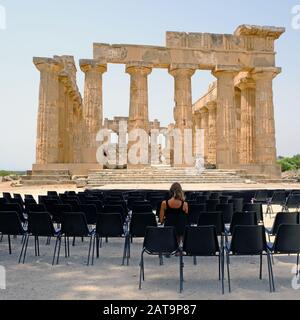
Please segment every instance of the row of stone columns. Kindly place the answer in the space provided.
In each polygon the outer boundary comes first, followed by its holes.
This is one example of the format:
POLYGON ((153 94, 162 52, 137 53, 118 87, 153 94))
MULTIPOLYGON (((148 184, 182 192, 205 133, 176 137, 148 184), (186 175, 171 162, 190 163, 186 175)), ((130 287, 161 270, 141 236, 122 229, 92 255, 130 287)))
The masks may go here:
POLYGON ((256 69, 246 77, 241 79, 238 84, 238 92, 235 90, 234 79, 237 74, 238 70, 232 69, 216 69, 213 73, 217 78, 217 101, 208 103, 205 107, 201 108, 198 121, 198 127, 205 130, 205 146, 204 150, 206 163, 211 164, 216 164, 220 168, 233 168, 239 165, 256 165, 267 166, 276 164, 275 124, 274 119, 273 93, 272 82, 273 78, 280 72, 280 68, 263 68, 256 69))
MULTIPOLYGON (((213 73, 217 79, 217 102, 208 104, 201 112, 201 121, 196 123, 197 128, 205 129, 205 141, 204 150, 206 161, 212 164, 216 163, 219 168, 232 168, 239 164, 256 164, 271 165, 276 163, 275 133, 272 80, 281 70, 277 68, 266 68, 256 69, 240 82, 238 86, 240 90, 240 119, 237 119, 237 100, 234 80, 240 69, 216 67, 213 73)), ((103 73, 107 70, 106 64, 93 60, 80 60, 80 66, 85 75, 84 99, 82 115, 74 113, 74 89, 68 89, 68 77, 62 72, 63 66, 57 59, 37 58, 33 61, 41 74, 40 85, 37 140, 37 163, 48 163, 71 162, 96 163, 96 137, 103 121, 102 80, 103 73), (81 136, 85 147, 81 158, 79 149, 74 151, 74 137, 81 136), (79 127, 84 131, 84 138, 82 132, 74 134, 74 130, 79 127), (68 139, 65 139, 62 130, 68 131, 68 139), (83 123, 78 123, 81 116, 83 123)), ((138 63, 134 63, 126 65, 126 71, 130 76, 130 99, 128 129, 140 128, 149 133, 148 98, 148 76, 152 70, 150 65, 138 63)), ((193 129, 191 79, 195 71, 192 65, 170 65, 169 72, 174 78, 174 95, 175 105, 174 109, 175 129, 193 129)), ((184 141, 183 133, 176 142, 183 148, 184 141)), ((182 152, 181 164, 185 163, 184 152, 182 152)))

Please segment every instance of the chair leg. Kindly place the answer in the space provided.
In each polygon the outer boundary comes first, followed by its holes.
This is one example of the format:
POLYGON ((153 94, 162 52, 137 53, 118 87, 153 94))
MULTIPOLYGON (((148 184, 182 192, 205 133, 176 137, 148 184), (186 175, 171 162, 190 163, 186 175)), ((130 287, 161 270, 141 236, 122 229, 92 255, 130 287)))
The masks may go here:
POLYGON ((182 293, 183 289, 183 270, 184 266, 183 259, 182 251, 180 251, 179 261, 179 265, 180 281, 180 293, 182 293))
POLYGON ((99 257, 99 250, 100 244, 99 237, 100 236, 96 235, 96 254, 98 259, 99 257))
POLYGON ((260 270, 259 279, 262 280, 262 254, 260 254, 260 270))
POLYGON ((11 243, 11 239, 10 235, 8 235, 8 239, 9 251, 10 256, 12 254, 11 243))
POLYGON ((0 242, 4 241, 3 240, 3 234, 1 234, 0 238, 0 242))
POLYGON ((163 262, 163 258, 162 254, 159 254, 159 264, 161 267, 164 263, 163 262))
POLYGON ((94 260, 95 250, 96 236, 95 234, 93 237, 93 242, 92 257, 92 265, 94 265, 94 260))
POLYGON ((267 253, 267 258, 268 270, 268 274, 269 282, 270 292, 275 292, 275 287, 273 274, 272 265, 270 257, 270 255, 271 254, 267 253))
POLYGON ((72 245, 74 248, 76 239, 74 236, 73 239, 72 245))
POLYGON ((127 267, 129 265, 130 253, 131 248, 130 247, 130 239, 128 235, 127 240, 127 258, 126 256, 127 260, 127 267))
POLYGON ((70 257, 70 244, 69 237, 67 237, 67 245, 68 257, 70 257))
POLYGON ((127 237, 125 237, 125 239, 123 251, 122 266, 124 266, 125 261, 125 257, 127 254, 127 237))
POLYGON ((296 275, 297 277, 300 271, 299 268, 299 252, 297 255, 297 268, 296 275))
POLYGON ((90 236, 89 249, 88 253, 88 257, 87 266, 89 266, 90 261, 90 257, 92 244, 93 236, 90 236))
POLYGON ((35 256, 37 256, 37 241, 36 236, 34 236, 34 240, 35 250, 35 256))
POLYGON ((221 254, 221 275, 222 281, 221 279, 222 285, 222 294, 224 294, 224 250, 220 250, 222 251, 218 254, 221 254))
POLYGON ((221 279, 221 254, 219 254, 218 261, 218 268, 219 278, 219 282, 221 279))
POLYGON ((58 265, 59 263, 60 252, 61 246, 61 237, 59 237, 58 251, 56 264, 58 265))
POLYGON ((141 254, 140 269, 139 285, 139 290, 141 290, 142 286, 142 279, 144 282, 144 261, 143 259, 144 249, 141 254))
POLYGON ((65 252, 65 258, 67 258, 67 241, 66 236, 64 236, 64 240, 65 252))
POLYGON ((58 241, 59 237, 56 238, 56 239, 54 251, 52 262, 52 267, 54 265, 55 259, 57 248, 58 241))
POLYGON ((226 253, 226 257, 227 269, 228 282, 229 294, 231 291, 231 282, 230 277, 229 262, 229 253, 226 253))
POLYGON ((27 250, 29 238, 29 235, 27 235, 27 237, 25 241, 26 241, 24 254, 23 257, 23 263, 24 265, 25 261, 27 250))
POLYGON ((21 252, 20 254, 18 263, 21 263, 21 261, 23 254, 26 243, 26 241, 27 235, 22 236, 25 237, 23 241, 21 252))
POLYGON ((196 267, 197 264, 197 257, 195 255, 193 258, 193 262, 196 267))

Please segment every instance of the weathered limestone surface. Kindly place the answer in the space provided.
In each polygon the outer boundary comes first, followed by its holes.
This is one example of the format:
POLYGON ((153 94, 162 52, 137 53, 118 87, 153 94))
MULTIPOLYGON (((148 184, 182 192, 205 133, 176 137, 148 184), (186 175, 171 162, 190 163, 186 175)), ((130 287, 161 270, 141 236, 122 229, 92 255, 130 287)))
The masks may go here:
POLYGON ((99 130, 101 129, 103 121, 102 76, 107 70, 106 64, 102 64, 96 61, 92 60, 80 60, 80 65, 81 69, 85 74, 84 103, 83 101, 83 115, 86 126, 86 142, 85 140, 86 149, 84 153, 84 157, 83 161, 89 163, 97 163, 96 156, 97 144, 96 137, 99 130))
MULTIPOLYGON (((55 56, 51 58, 34 58, 34 63, 40 72, 40 86, 35 169, 52 168, 68 169, 75 175, 101 166, 96 161, 96 152, 98 148, 96 137, 99 129, 104 128, 119 135, 115 143, 117 163, 123 166, 127 160, 125 142, 128 150, 133 141, 127 143, 119 132, 120 122, 124 126, 123 130, 142 129, 146 132, 145 152, 148 147, 150 161, 149 135, 150 129, 161 130, 160 122, 156 120, 151 122, 148 115, 148 76, 154 68, 166 68, 174 79, 174 115, 175 125, 169 125, 165 131, 167 147, 163 152, 159 147, 153 153, 153 163, 158 164, 157 155, 163 155, 166 162, 174 166, 195 166, 192 157, 199 148, 194 140, 187 146, 185 139, 190 134, 195 137, 196 129, 204 128, 204 152, 205 162, 226 169, 244 169, 252 173, 265 174, 270 177, 278 177, 280 173, 276 164, 276 146, 272 80, 280 72, 275 63, 275 42, 286 29, 266 26, 240 25, 233 34, 225 34, 166 32, 166 46, 156 46, 117 44, 115 45, 94 43, 93 59, 80 60, 80 68, 85 74, 84 101, 76 84, 76 66, 73 56, 55 56), (130 103, 128 117, 116 117, 112 120, 103 119, 102 76, 107 70, 107 63, 118 63, 126 65, 126 71, 130 76, 130 103), (207 93, 192 106, 191 78, 197 69, 211 70, 217 79, 210 87, 207 93), (175 160, 176 148, 180 149, 179 157, 175 160)), ((159 138, 153 137, 153 141, 159 138)))

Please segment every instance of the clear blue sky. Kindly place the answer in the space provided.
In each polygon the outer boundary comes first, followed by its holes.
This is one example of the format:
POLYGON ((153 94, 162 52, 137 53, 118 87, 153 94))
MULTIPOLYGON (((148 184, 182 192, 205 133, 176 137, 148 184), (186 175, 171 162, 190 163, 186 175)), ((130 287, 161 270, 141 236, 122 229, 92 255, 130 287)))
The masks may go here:
MULTIPOLYGON (((36 122, 38 101, 39 74, 32 63, 32 56, 74 55, 77 62, 82 58, 92 58, 92 42, 165 45, 165 31, 207 32, 214 33, 232 33, 241 24, 273 25, 286 27, 287 31, 277 43, 277 65, 283 67, 283 72, 274 82, 277 147, 278 155, 291 155, 300 152, 300 109, 299 100, 300 88, 299 84, 300 66, 300 30, 295 30, 291 27, 292 15, 291 11, 293 6, 300 4, 300 0, 253 0, 249 1, 231 0, 223 1, 219 0, 130 0, 124 1, 68 0, 34 1, 0 0, 0 4, 6 9, 7 29, 0 32, 0 169, 30 169, 35 157, 36 122)), ((129 97, 129 77, 124 71, 124 65, 109 65, 109 69, 104 78, 104 117, 111 117, 115 115, 128 115, 129 97)), ((173 94, 173 80, 166 70, 154 70, 149 79, 149 110, 151 119, 158 118, 165 124, 172 122, 173 94)), ((208 72, 198 71, 193 78, 193 99, 195 100, 204 93, 213 77, 208 72)), ((78 82, 83 93, 83 74, 78 70, 78 82)))

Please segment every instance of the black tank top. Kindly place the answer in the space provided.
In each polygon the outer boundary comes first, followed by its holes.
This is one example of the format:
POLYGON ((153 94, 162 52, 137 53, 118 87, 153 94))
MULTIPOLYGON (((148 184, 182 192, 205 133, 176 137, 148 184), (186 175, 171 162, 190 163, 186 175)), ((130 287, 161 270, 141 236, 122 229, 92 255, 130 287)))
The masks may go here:
POLYGON ((171 226, 175 227, 175 231, 177 236, 183 236, 185 229, 186 225, 188 225, 188 217, 184 210, 183 211, 184 201, 182 201, 181 207, 177 208, 171 208, 169 205, 169 199, 166 203, 165 222, 165 226, 171 226))
POLYGON ((183 211, 184 201, 181 201, 182 203, 180 207, 178 208, 171 208, 169 204, 169 200, 167 200, 166 203, 166 214, 185 214, 184 209, 183 211))

